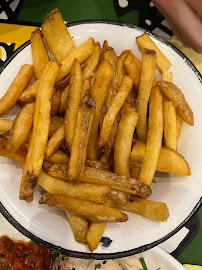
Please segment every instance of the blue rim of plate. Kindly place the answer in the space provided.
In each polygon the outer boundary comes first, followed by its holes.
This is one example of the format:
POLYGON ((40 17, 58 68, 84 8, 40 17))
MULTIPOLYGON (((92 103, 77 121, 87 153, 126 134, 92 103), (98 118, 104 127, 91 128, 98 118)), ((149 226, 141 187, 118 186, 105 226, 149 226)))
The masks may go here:
MULTIPOLYGON (((0 201, 0 211, 2 214, 10 223, 13 226, 24 235, 36 243, 41 245, 49 249, 62 254, 73 257, 87 259, 99 259, 97 260, 113 259, 130 256, 143 252, 152 248, 160 244, 165 241, 171 237, 181 229, 199 209, 202 204, 202 196, 198 202, 193 209, 186 219, 177 227, 171 232, 162 238, 158 240, 153 242, 134 249, 129 250, 121 252, 113 253, 89 253, 74 251, 62 248, 59 246, 54 245, 48 242, 41 239, 30 232, 17 222, 10 214, 6 209, 0 201)), ((201 83, 202 85, 202 76, 192 62, 180 51, 173 45, 167 41, 144 29, 133 25, 119 22, 115 21, 105 20, 86 20, 82 21, 78 21, 66 24, 67 28, 68 27, 84 24, 98 24, 96 23, 105 24, 109 24, 124 27, 135 29, 147 34, 157 40, 171 48, 181 57, 185 60, 185 64, 189 66, 195 74, 201 83)), ((18 54, 31 43, 29 40, 22 45, 4 62, 2 67, 0 67, 0 75, 7 66, 16 56, 18 54)))

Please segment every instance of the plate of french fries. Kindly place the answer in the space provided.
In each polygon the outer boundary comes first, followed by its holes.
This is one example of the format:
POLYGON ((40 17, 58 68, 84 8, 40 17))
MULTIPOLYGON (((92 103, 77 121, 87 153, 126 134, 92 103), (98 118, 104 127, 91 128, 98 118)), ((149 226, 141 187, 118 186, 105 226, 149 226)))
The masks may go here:
POLYGON ((175 234, 200 207, 202 190, 201 173, 202 156, 201 152, 202 78, 200 74, 191 62, 171 44, 137 27, 114 22, 92 21, 65 24, 59 11, 55 9, 45 17, 42 26, 33 32, 29 41, 20 47, 5 63, 0 75, 0 186, 1 212, 19 231, 36 242, 67 255, 86 258, 114 258, 127 256, 152 248, 175 234))

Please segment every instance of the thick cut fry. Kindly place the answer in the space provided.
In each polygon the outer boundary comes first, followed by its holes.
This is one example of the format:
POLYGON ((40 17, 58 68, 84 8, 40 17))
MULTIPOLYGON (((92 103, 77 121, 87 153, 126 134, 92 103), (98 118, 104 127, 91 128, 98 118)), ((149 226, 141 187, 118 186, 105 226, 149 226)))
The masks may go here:
POLYGON ((97 169, 109 171, 109 164, 106 162, 97 161, 93 161, 87 160, 86 163, 86 167, 95 168, 97 169))
POLYGON ((52 11, 46 16, 42 25, 42 33, 52 53, 57 61, 60 62, 67 57, 71 53, 75 50, 75 46, 69 33, 62 17, 60 13, 57 9, 55 9, 52 11))
POLYGON ((96 41, 94 49, 91 56, 87 60, 87 62, 83 70, 82 71, 82 80, 84 81, 86 79, 91 78, 93 74, 97 68, 99 64, 101 57, 100 43, 96 41))
POLYGON ((35 109, 33 125, 33 130, 26 159, 26 161, 23 173, 20 190, 20 199, 25 200, 28 202, 32 201, 33 197, 34 190, 37 184, 39 174, 40 174, 43 162, 44 154, 47 141, 50 123, 50 119, 51 101, 55 79, 59 68, 58 64, 55 62, 48 62, 45 67, 43 72, 40 78, 38 90, 37 92, 35 109))
POLYGON ((75 239, 78 242, 84 244, 86 244, 86 236, 88 229, 88 222, 83 218, 76 216, 70 214, 69 212, 65 211, 65 213, 69 222, 71 228, 75 239))
POLYGON ((126 205, 116 204, 115 206, 119 209, 124 211, 128 211, 143 216, 152 220, 163 222, 165 222, 169 217, 169 212, 168 208, 166 204, 162 202, 157 202, 150 200, 145 199, 134 196, 132 202, 128 202, 126 205))
POLYGON ((132 141, 135 128, 138 119, 138 115, 136 111, 137 106, 134 100, 131 100, 127 99, 124 105, 122 110, 121 119, 118 127, 115 144, 114 149, 114 171, 116 174, 123 175, 130 177, 129 166, 129 162, 131 150, 132 141))
POLYGON ((127 215, 123 213, 116 209, 100 204, 91 202, 86 200, 82 200, 68 196, 51 194, 46 194, 41 196, 39 203, 42 204, 47 204, 52 207, 56 207, 62 210, 67 211, 72 214, 85 218, 89 219, 90 221, 97 222, 123 222, 127 221, 128 217, 127 215))
POLYGON ((68 170, 69 166, 66 164, 53 164, 49 166, 47 171, 48 175, 49 175, 56 178, 66 181, 69 181, 68 170))
POLYGON ((5 94, 4 95, 0 100, 0 116, 8 112, 16 103, 19 97, 24 90, 27 86, 31 79, 33 74, 33 67, 32 65, 24 64, 20 69, 20 70, 12 83, 5 94))
POLYGON ((74 136, 72 143, 70 157, 68 174, 70 180, 75 180, 78 176, 83 174, 84 169, 86 161, 86 154, 87 146, 91 129, 93 119, 96 106, 95 101, 93 97, 90 93, 89 91, 86 91, 85 95, 81 102, 79 106, 74 136))
POLYGON ((102 170, 91 168, 85 168, 83 177, 80 180, 84 182, 95 183, 93 184, 104 185, 109 185, 112 189, 119 190, 125 192, 143 197, 149 197, 151 194, 151 188, 143 183, 137 180, 129 178, 109 172, 102 170))
POLYGON ((32 32, 30 41, 31 45, 32 55, 34 69, 34 73, 37 81, 40 77, 46 64, 49 60, 49 57, 42 37, 41 32, 39 28, 36 29, 36 30, 32 32))
POLYGON ((74 184, 67 182, 54 178, 47 174, 42 170, 39 177, 38 183, 43 189, 52 194, 67 195, 69 196, 87 200, 99 203, 103 203, 106 200, 110 193, 110 187, 108 186, 102 186, 86 183, 80 183, 74 184))
POLYGON ((180 135, 183 122, 183 118, 177 113, 176 114, 176 132, 177 142, 178 140, 180 135))
POLYGON ((8 133, 12 127, 13 123, 13 120, 1 119, 0 120, 0 135, 2 135, 8 133))
POLYGON ((172 82, 173 77, 173 73, 168 71, 169 70, 167 70, 163 72, 161 78, 162 81, 172 82))
POLYGON ((65 136, 64 126, 64 122, 55 132, 52 136, 48 141, 46 147, 45 153, 45 157, 50 158, 58 149, 64 140, 65 136))
POLYGON ((153 79, 154 81, 155 67, 156 55, 155 51, 146 49, 142 50, 142 67, 141 72, 139 89, 138 93, 138 97, 137 99, 139 103, 137 110, 139 117, 136 129, 137 131, 137 135, 139 140, 146 141, 147 139, 147 117, 148 103, 150 95, 153 79))
POLYGON ((65 113, 66 109, 67 109, 67 105, 69 92, 69 85, 67 85, 67 86, 61 94, 61 99, 60 104, 59 113, 65 113))
POLYGON ((144 34, 136 38, 136 41, 139 48, 141 51, 144 47, 145 48, 152 50, 155 50, 157 55, 156 64, 160 71, 163 72, 170 68, 172 64, 170 62, 167 58, 162 52, 151 39, 145 32, 144 34))
POLYGON ((69 150, 71 149, 72 142, 74 135, 77 118, 77 115, 81 99, 82 87, 82 79, 81 68, 79 63, 77 59, 75 59, 71 69, 70 80, 69 95, 67 108, 65 114, 65 138, 66 144, 69 150))
POLYGON ((10 150, 12 152, 16 152, 17 150, 26 139, 32 127, 34 114, 35 107, 35 103, 31 103, 24 105, 24 106, 17 115, 14 121, 11 129, 9 134, 8 145, 8 150, 10 150))
POLYGON ((36 81, 24 91, 22 93, 18 99, 19 102, 24 104, 34 102, 36 98, 36 94, 38 89, 39 81, 38 79, 37 81, 36 81))
MULTIPOLYGON (((105 230, 107 223, 101 223, 91 222, 90 226, 89 227, 88 231, 86 235, 86 240, 88 245, 91 252, 95 250, 98 246, 101 239, 105 230)), ((108 200, 104 205, 111 207, 113 207, 113 205, 112 201, 108 200)))
POLYGON ((63 118, 58 116, 51 116, 50 121, 49 136, 48 134, 49 139, 55 132, 63 123, 63 118))
POLYGON ((151 185, 156 169, 158 159, 161 148, 162 143, 163 129, 163 98, 160 91, 159 87, 157 86, 158 87, 153 87, 151 93, 149 107, 149 118, 148 123, 149 121, 148 135, 146 147, 145 157, 141 168, 138 176, 138 180, 146 184, 151 185))
POLYGON ((70 73, 71 69, 73 63, 75 58, 77 58, 79 62, 80 63, 81 63, 87 59, 92 53, 95 45, 94 39, 92 37, 90 38, 80 46, 74 50, 71 54, 62 61, 61 62, 62 66, 59 71, 56 80, 56 82, 60 81, 62 79, 70 73))
POLYGON ((103 146, 107 141, 110 135, 111 129, 115 120, 116 116, 120 110, 129 93, 132 88, 133 82, 132 78, 129 76, 124 76, 122 83, 117 93, 112 102, 110 107, 107 112, 104 118, 100 133, 97 142, 97 147, 99 148, 103 146))
POLYGON ((183 94, 179 88, 175 85, 172 83, 164 81, 159 81, 158 84, 160 87, 163 93, 168 99, 172 100, 176 107, 177 112, 178 112, 185 122, 186 121, 188 124, 193 125, 194 125, 194 118, 193 113, 183 94))
POLYGON ((69 155, 59 150, 57 150, 52 156, 48 158, 46 157, 43 158, 48 161, 53 163, 64 164, 68 164, 69 162, 69 155))
POLYGON ((128 203, 131 196, 131 194, 117 190, 111 190, 110 197, 110 199, 114 202, 118 203, 122 205, 124 205, 128 203))
POLYGON ((125 52, 124 50, 118 58, 117 61, 117 67, 118 83, 118 89, 121 86, 123 79, 126 74, 126 71, 124 65, 124 61, 126 58, 131 52, 130 50, 125 50, 125 52))
POLYGON ((137 91, 139 86, 140 78, 140 72, 135 58, 133 54, 131 54, 133 53, 129 54, 126 58, 123 63, 126 71, 128 75, 130 75, 133 79, 134 87, 136 90, 137 91))
POLYGON ((107 60, 103 60, 100 64, 97 71, 95 81, 91 88, 90 92, 94 98, 96 103, 96 108, 93 120, 89 139, 87 151, 87 159, 92 160, 97 160, 98 158, 96 146, 96 142, 98 134, 98 129, 100 113, 102 109, 107 93, 109 90, 110 85, 113 75, 113 69, 111 65, 107 60))
POLYGON ((56 90, 56 92, 54 88, 54 92, 52 97, 51 108, 51 116, 52 116, 56 115, 59 111, 61 98, 61 92, 60 90, 56 90))
POLYGON ((177 143, 176 124, 176 110, 174 104, 171 100, 164 100, 163 104, 164 120, 163 118, 164 126, 164 139, 165 147, 175 150, 177 149, 177 143))

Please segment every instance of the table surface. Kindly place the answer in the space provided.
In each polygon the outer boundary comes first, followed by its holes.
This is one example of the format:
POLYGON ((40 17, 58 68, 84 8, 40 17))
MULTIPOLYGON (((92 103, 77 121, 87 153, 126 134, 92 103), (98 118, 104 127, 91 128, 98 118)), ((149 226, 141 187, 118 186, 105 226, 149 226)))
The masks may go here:
MULTIPOLYGON (((94 19, 107 20, 113 20, 140 26, 147 29, 168 40, 170 40, 172 36, 172 32, 165 19, 156 9, 150 1, 146 0, 102 0, 98 1, 90 0, 82 1, 84 0, 54 0, 50 1, 46 0, 40 1, 42 0, 12 0, 8 1, 2 1, 5 3, 1 3, 0 16, 0 66, 13 51, 30 38, 30 35, 33 30, 42 23, 44 16, 57 6, 65 21, 69 22, 94 19)), ((182 263, 197 264, 202 265, 202 254, 201 250, 202 244, 202 225, 201 225, 196 236, 194 238, 177 258, 182 263)), ((202 55, 197 54, 190 49, 186 48, 174 37, 171 42, 187 55, 200 71, 202 73, 202 55)), ((202 208, 198 210, 199 224, 202 224, 202 208)))

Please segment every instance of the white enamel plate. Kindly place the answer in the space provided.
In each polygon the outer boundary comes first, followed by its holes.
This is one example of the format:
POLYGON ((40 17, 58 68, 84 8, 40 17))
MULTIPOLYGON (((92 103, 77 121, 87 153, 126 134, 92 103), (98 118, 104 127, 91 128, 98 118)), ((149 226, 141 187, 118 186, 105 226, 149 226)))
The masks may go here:
MULTIPOLYGON (((29 204, 19 200, 19 191, 22 169, 13 161, 4 158, 0 158, 0 188, 1 212, 7 219, 12 224, 25 235, 34 241, 68 255, 83 258, 97 258, 97 259, 122 257, 138 253, 151 248, 157 245, 167 239, 179 230, 197 210, 201 204, 202 184, 202 173, 201 169, 202 159, 201 143, 202 133, 202 78, 200 74, 189 60, 175 48, 168 43, 151 35, 151 37, 172 63, 171 71, 175 74, 173 81, 183 92, 194 113, 195 121, 195 126, 193 127, 183 123, 181 135, 179 140, 178 151, 183 155, 190 165, 192 175, 188 177, 183 177, 172 175, 166 175, 162 174, 161 177, 156 177, 158 183, 152 184, 153 195, 149 198, 158 201, 166 202, 170 212, 170 217, 167 222, 163 223, 152 221, 137 215, 128 213, 129 220, 125 223, 108 224, 104 236, 113 240, 107 248, 100 244, 96 251, 91 253, 86 246, 80 244, 75 241, 68 223, 65 216, 62 211, 45 205, 39 205, 38 203, 40 196, 39 188, 35 193, 33 202, 29 204)), ((95 40, 101 43, 106 39, 111 47, 115 48, 117 55, 126 49, 132 50, 136 56, 140 59, 140 54, 135 41, 136 37, 142 34, 144 30, 136 27, 118 23, 94 21, 86 21, 67 25, 76 46, 78 46, 92 36, 95 40)), ((5 64, 0 76, 0 97, 2 97, 22 65, 26 63, 32 64, 31 49, 29 42, 27 42, 16 51, 13 55, 5 64)), ((6 117, 11 119, 16 112, 15 108, 6 117)), ((158 80, 160 74, 156 74, 158 80)))

